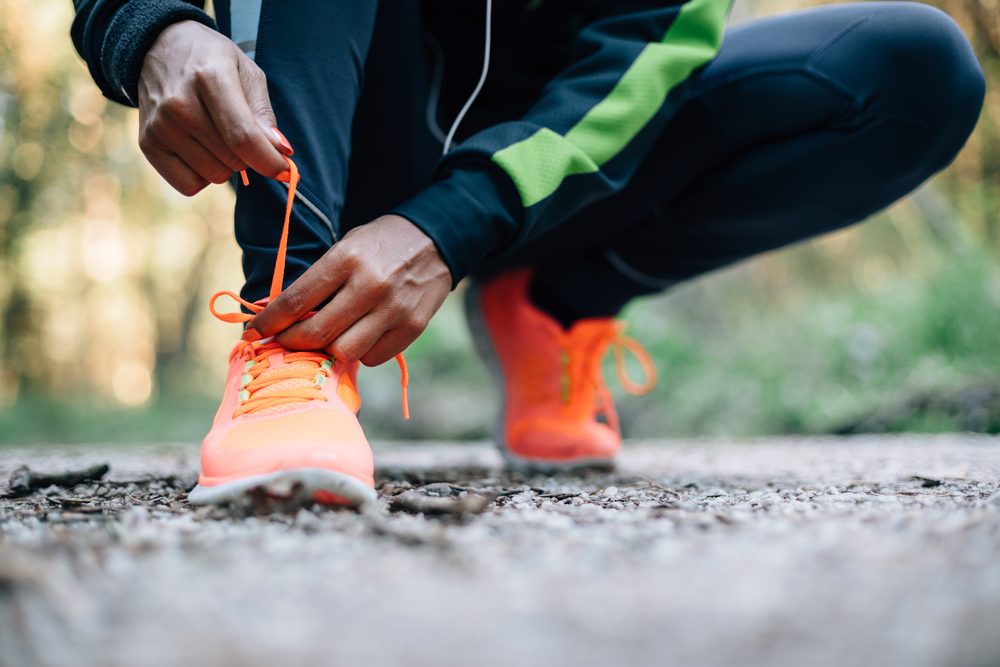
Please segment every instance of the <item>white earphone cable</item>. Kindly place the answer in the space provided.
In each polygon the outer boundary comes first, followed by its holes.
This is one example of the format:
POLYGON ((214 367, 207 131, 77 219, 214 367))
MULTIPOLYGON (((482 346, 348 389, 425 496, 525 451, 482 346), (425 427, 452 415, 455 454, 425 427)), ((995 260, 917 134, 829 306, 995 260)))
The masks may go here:
POLYGON ((450 148, 456 132, 462 120, 471 107, 485 83, 489 69, 491 46, 492 8, 492 0, 486 0, 485 43, 484 47, 483 68, 477 85, 457 115, 444 141, 442 154, 447 154, 450 148))

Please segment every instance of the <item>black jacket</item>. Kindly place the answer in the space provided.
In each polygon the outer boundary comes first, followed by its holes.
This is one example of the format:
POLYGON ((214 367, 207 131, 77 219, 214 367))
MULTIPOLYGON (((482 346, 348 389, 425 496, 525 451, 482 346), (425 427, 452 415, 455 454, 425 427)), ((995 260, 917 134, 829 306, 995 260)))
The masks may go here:
MULTIPOLYGON (((720 46, 730 0, 632 0, 496 0, 494 21, 500 35, 523 31, 536 41, 551 38, 552 57, 537 63, 502 63, 490 72, 492 88, 498 80, 517 92, 511 99, 523 99, 526 87, 534 103, 475 132, 444 156, 432 185, 391 211, 411 220, 435 241, 456 282, 503 247, 511 247, 552 229, 586 204, 620 191, 631 178, 652 141, 677 107, 679 86, 697 69, 713 59, 720 46), (530 23, 520 18, 530 8, 530 23)), ((135 106, 139 73, 146 52, 164 26, 187 18, 216 26, 200 7, 180 0, 75 0, 77 15, 72 28, 73 41, 106 97, 135 106)), ((456 21, 469 9, 471 0, 448 0, 456 21)), ((480 58, 478 52, 466 60, 472 76, 480 58)))

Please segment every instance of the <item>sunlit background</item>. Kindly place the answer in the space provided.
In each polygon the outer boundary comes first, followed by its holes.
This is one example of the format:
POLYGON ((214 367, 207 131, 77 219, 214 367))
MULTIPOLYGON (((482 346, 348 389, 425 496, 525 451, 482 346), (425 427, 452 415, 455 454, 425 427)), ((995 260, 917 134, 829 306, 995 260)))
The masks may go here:
MULTIPOLYGON (((147 165, 136 145, 137 113, 102 98, 67 37, 73 9, 69 0, 0 0, 0 442, 146 440, 197 440, 207 429, 222 387, 228 351, 239 328, 215 321, 204 306, 211 292, 240 287, 239 251, 231 234, 232 191, 219 185, 189 200, 177 194, 147 165)), ((1000 191, 1000 3, 996 0, 945 0, 937 4, 955 17, 973 42, 990 82, 981 123, 956 163, 927 186, 867 224, 735 267, 630 308, 629 331, 649 348, 661 373, 660 386, 651 397, 618 401, 631 437, 913 430, 1000 430, 1000 286, 998 198, 1000 191)), ((467 438, 487 435, 496 398, 470 346, 456 293, 410 352, 412 421, 404 423, 399 414, 398 378, 393 364, 362 372, 363 422, 375 437, 467 438)), ((734 21, 813 3, 737 2, 734 21)))

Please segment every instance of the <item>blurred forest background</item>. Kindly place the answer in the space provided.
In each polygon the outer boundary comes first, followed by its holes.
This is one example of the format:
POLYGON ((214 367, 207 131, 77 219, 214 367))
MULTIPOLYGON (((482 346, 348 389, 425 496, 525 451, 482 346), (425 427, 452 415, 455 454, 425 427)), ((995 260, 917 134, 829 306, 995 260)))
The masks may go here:
MULTIPOLYGON (((208 427, 222 386, 228 351, 239 331, 210 317, 205 304, 211 292, 240 287, 239 253, 231 234, 232 191, 217 186, 189 201, 171 190, 146 163, 136 146, 137 114, 102 98, 67 37, 73 9, 69 0, 0 0, 0 442, 150 440, 198 440, 208 427)), ((999 0, 939 0, 935 3, 956 18, 972 41, 991 82, 979 127, 956 163, 927 186, 863 226, 760 258, 635 305, 628 312, 630 333, 649 347, 661 374, 660 386, 651 397, 618 401, 630 437, 958 429, 1000 432, 1000 14, 999 0)), ((496 398, 469 343, 456 293, 410 352, 412 422, 402 422, 395 364, 362 371, 363 422, 374 437, 467 438, 487 435, 496 398)), ((737 21, 815 3, 739 0, 732 20, 737 21)))

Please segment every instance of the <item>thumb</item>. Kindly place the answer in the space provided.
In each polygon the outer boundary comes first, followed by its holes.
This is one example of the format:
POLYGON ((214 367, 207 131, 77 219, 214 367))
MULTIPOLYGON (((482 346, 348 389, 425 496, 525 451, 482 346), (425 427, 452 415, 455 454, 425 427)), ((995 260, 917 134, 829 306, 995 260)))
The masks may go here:
POLYGON ((261 69, 254 63, 247 58, 247 62, 240 60, 239 74, 247 103, 256 122, 262 129, 272 144, 278 151, 287 156, 293 155, 294 151, 285 136, 278 130, 275 115, 272 108, 267 87, 266 77, 261 69))

